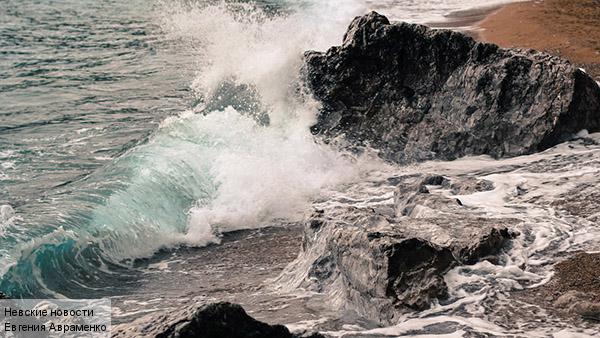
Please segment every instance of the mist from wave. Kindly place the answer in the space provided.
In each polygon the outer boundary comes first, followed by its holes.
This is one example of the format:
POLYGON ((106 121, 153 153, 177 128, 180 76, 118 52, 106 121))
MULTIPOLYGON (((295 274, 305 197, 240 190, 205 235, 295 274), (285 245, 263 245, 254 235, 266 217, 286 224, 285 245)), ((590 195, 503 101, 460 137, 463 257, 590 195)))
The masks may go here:
POLYGON ((103 293, 107 286, 132 276, 136 258, 149 257, 159 249, 183 245, 201 246, 218 242, 221 232, 266 226, 279 219, 298 220, 313 198, 324 188, 359 179, 360 173, 376 164, 353 158, 315 141, 309 130, 318 106, 303 90, 298 76, 303 51, 335 44, 355 12, 348 6, 331 6, 328 17, 338 8, 339 20, 322 21, 322 7, 306 4, 284 13, 270 13, 253 4, 177 5, 164 4, 161 24, 167 36, 189 49, 196 57, 197 77, 192 85, 198 99, 196 107, 165 120, 144 144, 134 147, 82 181, 72 184, 73 194, 63 198, 60 212, 43 226, 31 228, 22 223, 8 224, 0 244, 2 257, 0 289, 14 297, 73 297, 90 296, 90 292, 103 293))

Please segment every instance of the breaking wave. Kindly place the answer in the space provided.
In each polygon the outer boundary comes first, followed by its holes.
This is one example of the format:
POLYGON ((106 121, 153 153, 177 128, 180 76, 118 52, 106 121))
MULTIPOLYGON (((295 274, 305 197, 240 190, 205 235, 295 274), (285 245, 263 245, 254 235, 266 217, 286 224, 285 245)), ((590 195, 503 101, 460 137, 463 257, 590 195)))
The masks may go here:
POLYGON ((136 258, 149 257, 158 250, 179 245, 201 246, 219 242, 219 235, 224 232, 266 226, 280 220, 296 221, 323 188, 354 181, 375 162, 353 158, 315 140, 309 130, 318 107, 303 90, 298 76, 304 50, 326 47, 336 43, 350 19, 363 8, 331 3, 315 6, 307 2, 277 12, 247 4, 184 5, 159 9, 161 23, 167 37, 196 56, 197 74, 192 86, 198 99, 193 109, 166 119, 146 142, 130 150, 78 184, 77 191, 60 206, 63 212, 43 226, 31 228, 19 223, 4 225, 10 210, 3 207, 1 269, 0 289, 14 297, 71 297, 90 296, 89 291, 98 291, 120 279, 127 280, 136 258), (322 13, 328 13, 327 25, 322 24, 323 17, 322 13))

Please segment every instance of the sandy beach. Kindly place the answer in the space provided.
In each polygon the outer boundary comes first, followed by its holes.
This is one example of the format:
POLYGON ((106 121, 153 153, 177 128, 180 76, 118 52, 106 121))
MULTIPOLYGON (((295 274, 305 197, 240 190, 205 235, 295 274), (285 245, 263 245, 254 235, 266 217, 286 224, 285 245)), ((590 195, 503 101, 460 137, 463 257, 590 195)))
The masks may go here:
POLYGON ((583 68, 597 79, 600 79, 600 0, 547 0, 545 1, 533 1, 510 4, 495 11, 477 25, 476 35, 479 40, 495 43, 503 47, 533 48, 566 58, 583 68))

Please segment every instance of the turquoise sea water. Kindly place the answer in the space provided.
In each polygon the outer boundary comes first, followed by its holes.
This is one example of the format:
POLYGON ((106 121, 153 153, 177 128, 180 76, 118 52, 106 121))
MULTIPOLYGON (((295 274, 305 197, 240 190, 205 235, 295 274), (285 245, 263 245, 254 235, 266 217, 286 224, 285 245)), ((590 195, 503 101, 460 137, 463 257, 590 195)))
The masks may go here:
MULTIPOLYGON (((277 213, 277 207, 268 207, 257 216, 244 201, 229 209, 202 210, 226 187, 214 161, 233 161, 223 169, 245 170, 235 165, 257 152, 257 160, 271 156, 270 147, 286 149, 297 145, 277 146, 283 131, 259 130, 254 118, 242 116, 266 111, 252 81, 236 80, 236 74, 217 74, 214 91, 193 88, 193 82, 207 57, 204 45, 214 45, 226 40, 219 34, 243 34, 244 27, 255 31, 230 42, 258 39, 262 23, 287 14, 305 4, 264 2, 256 4, 209 2, 184 4, 180 2, 112 1, 3 1, 0 16, 0 210, 0 290, 14 297, 81 297, 104 296, 135 285, 136 259, 150 256, 162 248, 178 245, 202 245, 218 241, 217 223, 236 227, 251 227, 266 220, 263 213, 277 213), (203 32, 194 32, 196 20, 210 38, 203 40, 203 32), (215 219, 229 214, 238 215, 238 220, 215 219), (212 14, 221 20, 202 25, 212 14), (218 118, 203 116, 218 109, 218 118), (190 215, 192 208, 199 208, 197 215, 190 215), (191 221, 202 224, 192 229, 191 221), (258 143, 247 142, 247 137, 258 143)), ((228 52, 241 53, 223 46, 213 50, 226 60, 228 52)), ((304 133, 299 139, 302 147, 308 140, 304 133)), ((231 173, 236 180, 245 180, 238 173, 231 173)))
POLYGON ((14 296, 48 296, 55 292, 62 293, 77 292, 77 284, 84 280, 101 278, 90 275, 100 267, 102 259, 97 247, 81 248, 82 236, 99 237, 100 233, 83 234, 83 229, 100 232, 95 215, 111 194, 129 183, 132 167, 111 164, 114 160, 136 145, 143 143, 165 116, 184 109, 193 102, 189 86, 185 51, 178 51, 174 43, 166 40, 160 30, 153 5, 144 1, 1 1, 0 23, 0 205, 4 205, 0 243, 0 272, 4 275, 0 289, 14 296))
POLYGON ((322 188, 352 181, 365 168, 331 148, 315 142, 308 130, 318 106, 303 93, 298 79, 302 53, 309 49, 324 49, 339 42, 351 18, 374 8, 415 22, 427 22, 445 12, 475 5, 474 1, 431 1, 420 5, 413 1, 261 1, 257 2, 215 1, 132 1, 48 0, 28 1, 0 0, 0 291, 14 297, 96 297, 123 293, 136 284, 140 259, 179 245, 201 246, 219 242, 219 233, 240 229, 266 226, 276 220, 296 220, 322 188))

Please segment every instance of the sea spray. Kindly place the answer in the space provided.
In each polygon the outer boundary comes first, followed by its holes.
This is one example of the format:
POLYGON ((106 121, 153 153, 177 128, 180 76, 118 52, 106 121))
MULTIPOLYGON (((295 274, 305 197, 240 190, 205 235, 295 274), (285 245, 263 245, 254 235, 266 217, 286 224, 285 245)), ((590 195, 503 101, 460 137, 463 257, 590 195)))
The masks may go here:
MULTIPOLYGON (((350 18, 329 21, 331 25, 315 25, 315 17, 304 12, 271 16, 257 8, 240 5, 248 10, 241 15, 240 8, 220 5, 192 7, 180 12, 170 13, 164 27, 171 39, 178 40, 197 54, 198 72, 193 85, 199 104, 188 111, 167 119, 148 139, 82 180, 71 184, 72 194, 59 197, 63 211, 45 220, 44 227, 24 228, 1 239, 3 251, 0 289, 16 297, 77 297, 118 293, 115 282, 123 289, 136 284, 136 258, 148 257, 161 249, 184 245, 201 246, 218 242, 221 232, 267 226, 278 220, 297 221, 323 188, 359 180, 361 172, 382 164, 365 158, 353 158, 315 140, 309 130, 318 106, 303 90, 298 77, 303 50, 334 44, 350 18), (223 91, 225 85, 232 90, 223 91)), ((300 10, 315 11, 314 6, 300 10)))
POLYGON ((195 109, 202 110, 213 100, 223 100, 219 91, 225 83, 232 83, 233 93, 229 92, 229 99, 236 103, 242 97, 261 103, 253 106, 264 110, 268 118, 268 126, 260 126, 229 107, 223 111, 209 113, 207 123, 216 125, 215 132, 221 133, 222 143, 228 145, 228 150, 220 152, 214 162, 213 174, 219 186, 216 198, 207 205, 198 205, 191 210, 189 230, 186 238, 193 243, 210 235, 211 223, 226 231, 264 225, 275 219, 295 220, 306 210, 308 200, 323 188, 356 179, 360 165, 351 163, 335 150, 317 143, 309 131, 318 106, 309 96, 303 95, 299 72, 304 51, 313 48, 324 48, 339 39, 339 33, 345 29, 348 20, 363 7, 340 6, 342 11, 336 21, 334 12, 330 12, 333 27, 315 23, 315 13, 324 9, 309 5, 304 11, 271 17, 253 5, 245 4, 229 5, 222 3, 216 6, 179 8, 165 18, 164 26, 173 39, 181 39, 193 46, 202 46, 198 52, 202 57, 193 87, 204 104, 195 109))

